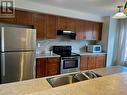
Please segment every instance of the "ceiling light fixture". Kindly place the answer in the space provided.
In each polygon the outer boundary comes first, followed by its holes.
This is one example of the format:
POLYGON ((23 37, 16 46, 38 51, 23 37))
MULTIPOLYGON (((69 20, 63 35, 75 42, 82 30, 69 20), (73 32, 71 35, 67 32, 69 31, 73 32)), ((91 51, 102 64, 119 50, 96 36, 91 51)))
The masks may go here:
POLYGON ((120 10, 111 18, 118 19, 122 19, 127 18, 127 17, 122 10, 123 6, 118 6, 116 7, 120 10))

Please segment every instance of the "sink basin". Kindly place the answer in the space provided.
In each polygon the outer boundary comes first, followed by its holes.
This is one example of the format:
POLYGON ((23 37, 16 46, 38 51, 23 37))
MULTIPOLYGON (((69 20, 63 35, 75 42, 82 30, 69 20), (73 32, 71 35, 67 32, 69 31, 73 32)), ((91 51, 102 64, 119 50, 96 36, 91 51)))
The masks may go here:
POLYGON ((48 78, 47 79, 47 80, 52 87, 56 87, 64 85, 78 82, 86 80, 95 78, 100 77, 101 77, 101 76, 91 71, 86 71, 88 72, 81 72, 73 74, 63 75, 64 76, 59 76, 48 78))
POLYGON ((75 78, 80 81, 88 80, 89 78, 83 74, 81 73, 77 73, 74 75, 74 79, 75 78))
POLYGON ((101 75, 99 75, 92 71, 86 71, 88 72, 84 72, 82 73, 90 78, 88 79, 91 79, 101 77, 101 75))
POLYGON ((78 82, 79 82, 79 80, 75 78, 74 79, 74 75, 64 75, 66 76, 62 76, 49 78, 47 80, 50 84, 52 87, 56 87, 64 85, 73 83, 78 82))

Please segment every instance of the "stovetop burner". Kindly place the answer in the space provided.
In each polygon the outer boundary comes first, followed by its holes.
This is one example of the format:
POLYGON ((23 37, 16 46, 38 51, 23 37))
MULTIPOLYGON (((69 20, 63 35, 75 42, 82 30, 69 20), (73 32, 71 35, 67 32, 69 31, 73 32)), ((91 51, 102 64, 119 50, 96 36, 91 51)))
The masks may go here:
POLYGON ((53 53, 60 55, 62 56, 60 57, 68 57, 79 56, 81 55, 71 52, 72 48, 71 46, 53 46, 53 53))

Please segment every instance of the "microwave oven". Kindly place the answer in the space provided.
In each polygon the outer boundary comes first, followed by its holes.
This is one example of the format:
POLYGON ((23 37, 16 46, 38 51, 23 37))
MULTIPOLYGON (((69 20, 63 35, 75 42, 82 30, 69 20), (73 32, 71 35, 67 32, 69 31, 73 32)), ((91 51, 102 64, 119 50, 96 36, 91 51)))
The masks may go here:
POLYGON ((102 52, 102 46, 100 45, 88 45, 87 48, 87 52, 98 53, 102 52))

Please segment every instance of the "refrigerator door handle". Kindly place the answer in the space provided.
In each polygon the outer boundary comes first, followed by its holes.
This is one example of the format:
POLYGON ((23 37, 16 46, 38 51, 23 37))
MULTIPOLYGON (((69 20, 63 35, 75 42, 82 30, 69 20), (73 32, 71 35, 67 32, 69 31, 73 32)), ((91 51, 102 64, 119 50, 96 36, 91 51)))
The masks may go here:
POLYGON ((36 61, 34 61, 33 70, 33 78, 36 78, 36 61))
POLYGON ((23 80, 23 75, 24 63, 23 65, 24 61, 23 58, 24 60, 24 54, 22 54, 20 64, 20 81, 23 80))
POLYGON ((1 34, 1 51, 4 52, 4 27, 2 27, 1 34))
POLYGON ((2 76, 5 76, 5 54, 2 54, 1 62, 2 68, 2 76))

